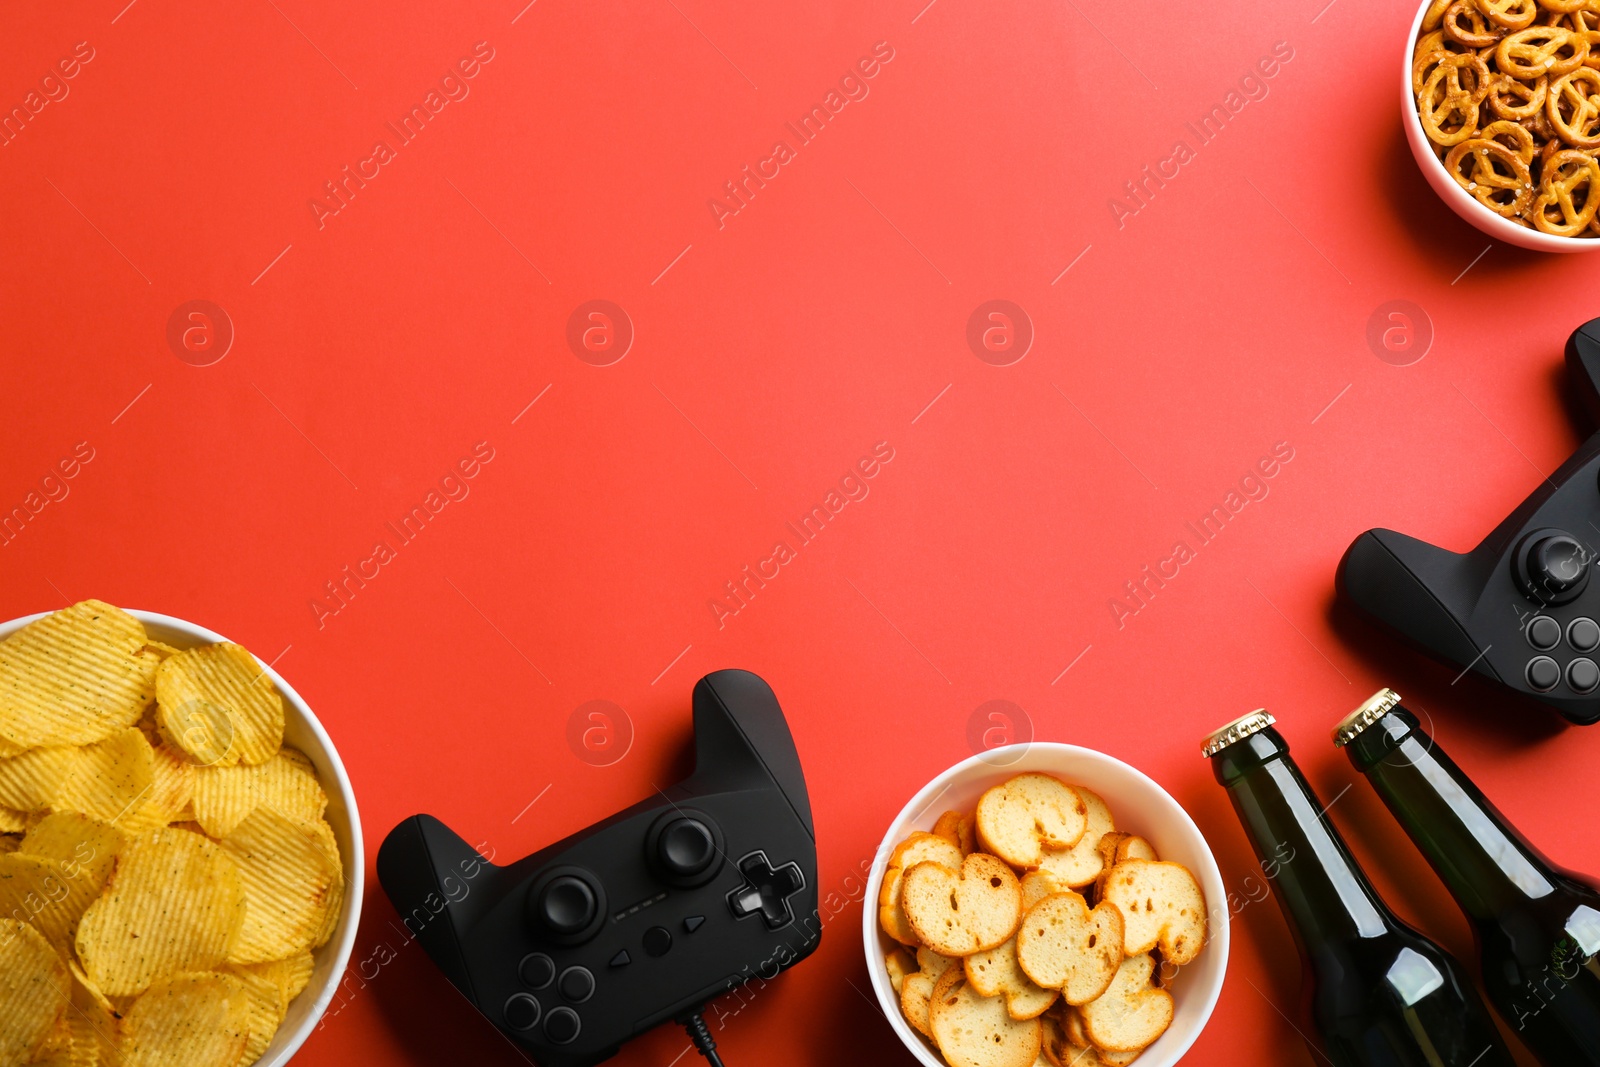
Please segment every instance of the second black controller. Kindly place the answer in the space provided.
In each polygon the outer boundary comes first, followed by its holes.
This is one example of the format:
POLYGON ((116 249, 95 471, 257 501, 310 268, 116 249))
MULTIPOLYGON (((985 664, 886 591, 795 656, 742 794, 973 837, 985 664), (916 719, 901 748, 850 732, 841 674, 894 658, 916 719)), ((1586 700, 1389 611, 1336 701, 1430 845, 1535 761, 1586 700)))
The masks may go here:
MULTIPOLYGON (((1593 580, 1600 538, 1600 432, 1596 432, 1471 552, 1455 553, 1391 530, 1375 529, 1361 534, 1349 547, 1338 569, 1338 587, 1342 597, 1445 661, 1477 673, 1546 704, 1576 724, 1600 722, 1600 582, 1593 580)), ((1600 318, 1581 325, 1568 340, 1565 356, 1570 377, 1589 416, 1600 427, 1600 318)))

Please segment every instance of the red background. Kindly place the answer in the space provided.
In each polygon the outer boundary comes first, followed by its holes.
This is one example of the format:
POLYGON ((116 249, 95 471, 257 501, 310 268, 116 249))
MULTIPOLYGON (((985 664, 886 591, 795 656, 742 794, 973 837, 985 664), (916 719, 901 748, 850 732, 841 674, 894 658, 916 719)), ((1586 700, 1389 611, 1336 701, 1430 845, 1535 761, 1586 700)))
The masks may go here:
MULTIPOLYGON (((1383 524, 1462 550, 1489 530, 1581 440, 1558 366, 1563 338, 1598 309, 1584 298, 1600 259, 1538 256, 1488 242, 1436 201, 1407 155, 1395 85, 1412 10, 1371 0, 1102 5, 906 0, 755 7, 695 0, 374 5, 113 0, 12 8, 0 44, 0 106, 13 108, 82 40, 95 55, 0 153, 1 508, 17 507, 81 440, 95 456, 0 552, 0 617, 93 597, 197 620, 272 658, 320 714, 349 765, 372 847, 403 816, 425 809, 510 858, 583 827, 687 772, 688 690, 701 673, 736 664, 766 676, 786 707, 812 785, 824 892, 842 892, 906 798, 969 749, 968 718, 990 699, 1019 704, 1037 736, 1101 748, 1154 774, 1195 815, 1240 894, 1253 865, 1241 830, 1197 749, 1210 727, 1266 704, 1389 901, 1464 956, 1466 925, 1365 783, 1326 742, 1330 723, 1383 683, 1431 714, 1441 744, 1559 861, 1589 869, 1600 829, 1562 814, 1587 791, 1600 733, 1574 729, 1392 644, 1331 606, 1333 567, 1359 530, 1383 524), (895 450, 869 489, 720 629, 709 603, 880 440, 895 450), (894 51, 869 88, 722 228, 706 204, 882 40, 894 51), (1220 536, 1119 629, 1107 604, 1281 440, 1295 455, 1220 536), (321 229, 309 203, 482 40, 495 57, 321 229), (481 441, 495 459, 345 606, 319 618, 312 601, 481 441), (1282 40, 1294 55, 1226 127, 1120 228, 1108 202, 1172 147, 1282 40), (966 347, 967 316, 993 297, 1025 308, 1037 336, 1021 362, 993 367, 966 347), (624 307, 637 336, 620 363, 592 367, 567 348, 568 315, 597 297, 624 307), (194 298, 219 304, 237 332, 224 360, 198 368, 168 348, 168 316, 194 298), (593 767, 566 740, 573 709, 598 698, 624 707, 635 737, 619 762, 593 767), (1420 304, 1433 338, 1421 362, 1397 367, 1368 350, 1368 317, 1396 298, 1420 304)), ((820 954, 753 999, 718 1035, 728 1063, 909 1062, 869 999, 855 902, 831 919, 820 954)), ((298 1062, 420 1064, 519 1062, 412 946, 341 1000, 298 1062)), ((1290 1024, 1299 971, 1275 906, 1261 902, 1239 913, 1229 982, 1190 1063, 1313 1063, 1290 1024)), ((391 906, 372 882, 356 959, 394 940, 391 906)), ((619 1064, 667 1064, 687 1042, 668 1028, 632 1044, 619 1064)))

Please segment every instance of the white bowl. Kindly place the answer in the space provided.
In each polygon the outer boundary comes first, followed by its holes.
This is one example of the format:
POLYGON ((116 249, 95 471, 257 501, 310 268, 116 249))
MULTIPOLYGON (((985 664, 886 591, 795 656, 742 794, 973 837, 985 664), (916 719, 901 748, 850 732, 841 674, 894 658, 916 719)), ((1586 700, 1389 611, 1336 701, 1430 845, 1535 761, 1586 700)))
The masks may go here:
POLYGON ((1197 876, 1210 910, 1208 943, 1200 956, 1177 975, 1170 989, 1175 1001, 1175 1016, 1169 1029, 1138 1058, 1139 1067, 1172 1067, 1189 1050, 1208 1020, 1221 992, 1229 951, 1226 893, 1218 866, 1202 834, 1184 809, 1159 785, 1134 767, 1095 750, 1059 743, 1034 742, 987 751, 948 768, 917 793, 890 825, 874 860, 864 899, 863 931, 867 968, 881 1009, 904 1044, 924 1067, 947 1067, 936 1051, 906 1022, 883 961, 896 944, 880 928, 876 902, 891 850, 913 830, 929 830, 943 810, 972 811, 983 791, 1025 771, 1045 772, 1092 790, 1104 798, 1120 828, 1147 838, 1162 858, 1184 864, 1197 876))
POLYGON ((1413 90, 1413 53, 1430 0, 1423 0, 1414 19, 1402 53, 1401 94, 1402 121, 1412 153, 1425 178, 1439 196, 1463 219, 1494 239, 1534 251, 1572 253, 1600 250, 1600 237, 1562 237, 1515 224, 1484 207, 1454 180, 1437 157, 1421 123, 1413 90))
MULTIPOLYGON (((364 889, 364 845, 358 811, 347 772, 330 738, 305 702, 278 673, 263 663, 263 669, 285 699, 285 743, 303 752, 313 762, 328 798, 327 817, 339 846, 346 876, 346 888, 339 924, 332 938, 315 953, 314 972, 306 989, 292 1002, 274 1039, 256 1063, 256 1067, 280 1067, 292 1058, 313 1030, 336 994, 355 942, 364 889)), ((127 612, 143 623, 150 637, 181 649, 229 640, 217 633, 177 618, 129 608, 127 612)), ((0 639, 45 615, 41 613, 0 623, 0 639)))

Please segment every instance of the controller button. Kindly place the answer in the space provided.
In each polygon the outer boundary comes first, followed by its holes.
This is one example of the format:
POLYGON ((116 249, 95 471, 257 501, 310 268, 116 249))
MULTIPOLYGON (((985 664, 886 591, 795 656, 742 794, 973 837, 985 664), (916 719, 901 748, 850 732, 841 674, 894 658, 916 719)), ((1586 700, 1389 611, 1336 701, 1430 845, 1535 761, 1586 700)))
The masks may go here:
POLYGON ((665 955, 672 948, 672 935, 665 927, 656 926, 646 931, 643 937, 643 944, 646 952, 650 957, 658 958, 665 955))
POLYGON ((582 1003, 590 998, 595 990, 595 980, 593 974, 586 968, 579 966, 567 968, 561 975, 558 987, 563 998, 571 1003, 582 1003))
POLYGON ((1600 687, 1600 665, 1587 658, 1577 658, 1568 665, 1566 675, 1569 686, 1578 693, 1586 694, 1600 687))
POLYGON ((619 968, 627 965, 631 963, 631 958, 629 954, 626 950, 620 950, 609 962, 609 966, 613 968, 619 968))
POLYGON ((549 1012, 545 1020, 544 1029, 545 1036, 552 1044, 563 1045, 568 1044, 577 1039, 581 1030, 581 1021, 576 1012, 567 1007, 558 1007, 549 1012))
POLYGON ((542 1011, 539 1001, 527 993, 515 993, 507 1001, 504 1008, 504 1017, 506 1025, 511 1029, 517 1031, 528 1031, 538 1024, 542 1011))
POLYGON ((554 980, 556 972, 554 961, 548 956, 541 953, 535 953, 524 957, 519 966, 519 975, 524 985, 536 990, 544 989, 554 980))
POLYGON ((658 857, 663 867, 671 874, 678 877, 691 878, 704 872, 716 857, 716 844, 711 830, 699 819, 684 817, 674 821, 663 829, 657 844, 658 857))
POLYGON ((552 881, 542 892, 539 899, 540 916, 552 932, 563 935, 574 935, 584 930, 594 919, 598 906, 593 890, 583 880, 570 876, 562 876, 552 881))
POLYGON ((692 933, 698 930, 705 920, 705 916, 691 916, 684 920, 683 925, 686 932, 692 933))
POLYGON ((1561 626, 1556 620, 1548 616, 1540 615, 1532 619, 1528 624, 1525 631, 1528 642, 1537 650, 1546 651, 1554 649, 1561 639, 1561 626))
POLYGON ((792 912, 788 904, 788 898, 801 891, 805 885, 805 879, 798 865, 792 862, 780 868, 773 868, 763 851, 757 851, 745 857, 739 865, 746 884, 730 893, 727 899, 735 917, 740 919, 759 911, 770 929, 778 929, 792 921, 792 912))
POLYGON ((1592 618, 1576 618, 1567 628, 1567 638, 1572 647, 1579 652, 1590 652, 1600 647, 1600 626, 1592 618))
POLYGON ((1556 661, 1546 656, 1539 656, 1529 661, 1526 668, 1526 679, 1530 687, 1539 692, 1547 692, 1555 688, 1561 678, 1561 670, 1556 661))

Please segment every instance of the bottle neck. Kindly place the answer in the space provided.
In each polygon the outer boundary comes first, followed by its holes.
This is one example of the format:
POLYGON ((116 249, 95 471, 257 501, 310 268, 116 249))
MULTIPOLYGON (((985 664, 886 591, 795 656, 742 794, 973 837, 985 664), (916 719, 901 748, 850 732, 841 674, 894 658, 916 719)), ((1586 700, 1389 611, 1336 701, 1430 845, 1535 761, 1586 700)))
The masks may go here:
POLYGON ((1504 818, 1403 707, 1398 706, 1351 741, 1346 749, 1353 765, 1365 775, 1470 918, 1487 921, 1520 902, 1542 898, 1556 891, 1558 872, 1504 818))
POLYGON ((1276 897, 1304 950, 1311 956, 1328 947, 1353 940, 1380 937, 1393 930, 1394 920, 1356 863, 1276 731, 1270 728, 1236 743, 1213 758, 1216 777, 1225 786, 1252 843, 1271 893, 1276 897))

